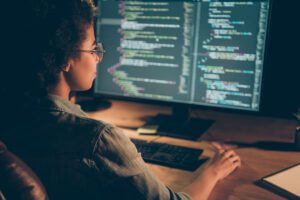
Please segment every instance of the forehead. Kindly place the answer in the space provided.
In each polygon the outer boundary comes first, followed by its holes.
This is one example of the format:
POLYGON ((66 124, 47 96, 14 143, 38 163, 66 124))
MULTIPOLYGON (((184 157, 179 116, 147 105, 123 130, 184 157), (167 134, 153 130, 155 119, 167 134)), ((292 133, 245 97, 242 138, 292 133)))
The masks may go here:
POLYGON ((86 30, 86 37, 82 44, 82 46, 89 45, 94 45, 95 43, 95 37, 94 30, 93 26, 89 26, 86 30))
POLYGON ((87 34, 88 34, 94 38, 95 38, 94 32, 94 28, 91 24, 90 26, 88 26, 87 30, 87 34))

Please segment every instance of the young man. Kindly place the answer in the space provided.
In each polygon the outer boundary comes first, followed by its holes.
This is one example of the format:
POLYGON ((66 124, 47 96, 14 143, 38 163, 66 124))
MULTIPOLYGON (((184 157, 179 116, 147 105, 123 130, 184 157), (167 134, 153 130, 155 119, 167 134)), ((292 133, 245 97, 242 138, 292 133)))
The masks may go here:
MULTIPOLYGON (((13 82, 1 86, 2 100, 7 107, 5 122, 0 133, 0 137, 10 149, 24 159, 38 175, 44 184, 51 199, 176 199, 207 199, 216 184, 240 166, 240 159, 234 151, 221 150, 206 166, 201 175, 181 192, 177 193, 163 184, 151 173, 128 137, 124 135, 120 129, 104 122, 91 119, 76 105, 69 101, 70 92, 86 90, 90 88, 96 76, 97 64, 102 60, 104 51, 101 44, 96 43, 93 26, 93 20, 95 13, 95 8, 91 0, 70 0, 66 1, 56 0, 27 0, 18 5, 16 14, 19 24, 12 23, 20 30, 19 37, 11 38, 12 44, 18 46, 18 52, 11 52, 19 57, 4 69, 7 76, 2 78, 8 83, 7 77, 13 78, 13 82)), ((17 31, 14 26, 12 31, 17 31)))

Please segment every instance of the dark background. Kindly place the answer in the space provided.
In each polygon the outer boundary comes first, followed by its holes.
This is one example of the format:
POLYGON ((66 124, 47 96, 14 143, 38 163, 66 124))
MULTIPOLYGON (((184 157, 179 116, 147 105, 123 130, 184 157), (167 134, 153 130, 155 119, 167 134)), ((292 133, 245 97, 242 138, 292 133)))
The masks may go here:
POLYGON ((300 68, 299 64, 300 54, 300 45, 299 41, 300 35, 299 31, 300 27, 300 9, 298 1, 288 1, 274 0, 271 12, 270 30, 269 35, 268 47, 266 51, 266 69, 264 87, 262 92, 264 96, 262 100, 263 111, 268 114, 276 116, 292 117, 293 113, 297 111, 298 106, 300 106, 300 68))

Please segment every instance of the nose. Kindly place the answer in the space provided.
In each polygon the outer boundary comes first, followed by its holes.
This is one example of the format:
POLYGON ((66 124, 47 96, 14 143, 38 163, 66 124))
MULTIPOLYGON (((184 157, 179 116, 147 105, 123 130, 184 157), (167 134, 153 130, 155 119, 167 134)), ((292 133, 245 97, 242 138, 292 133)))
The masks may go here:
POLYGON ((97 63, 100 63, 103 59, 103 53, 101 52, 96 55, 97 58, 96 59, 97 63))
POLYGON ((97 64, 101 62, 100 61, 99 55, 96 55, 96 60, 97 64))

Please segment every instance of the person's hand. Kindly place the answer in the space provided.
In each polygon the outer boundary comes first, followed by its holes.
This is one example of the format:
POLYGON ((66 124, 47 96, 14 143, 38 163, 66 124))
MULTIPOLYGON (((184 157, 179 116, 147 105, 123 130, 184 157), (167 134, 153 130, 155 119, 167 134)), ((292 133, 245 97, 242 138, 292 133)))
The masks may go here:
POLYGON ((222 151, 221 152, 224 150, 229 150, 237 148, 239 146, 232 144, 226 143, 218 141, 214 141, 210 143, 212 144, 212 145, 218 152, 222 151))
POLYGON ((190 195, 194 199, 200 199, 198 200, 208 199, 211 192, 215 186, 219 181, 223 179, 241 165, 241 161, 239 156, 232 150, 227 149, 224 147, 216 145, 218 146, 213 148, 217 151, 214 157, 207 162, 201 166, 202 170, 198 177, 189 185, 182 190, 190 195))
POLYGON ((219 152, 218 151, 215 155, 209 162, 206 167, 206 172, 204 173, 208 173, 212 175, 212 176, 216 176, 216 177, 218 181, 223 179, 229 175, 231 173, 237 168, 241 166, 241 162, 240 158, 236 153, 235 151, 231 150, 226 150, 220 147, 219 152))

